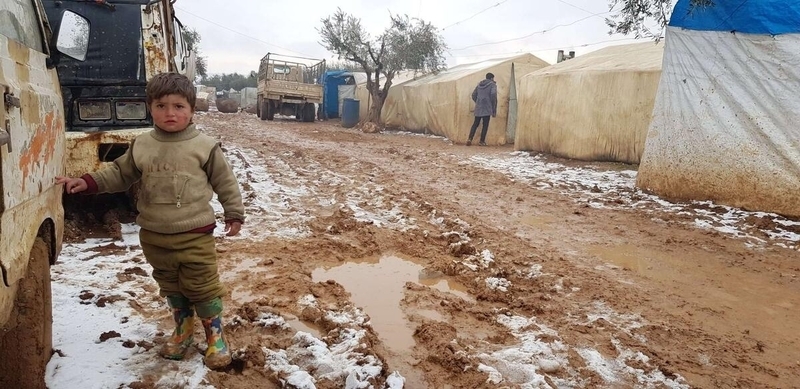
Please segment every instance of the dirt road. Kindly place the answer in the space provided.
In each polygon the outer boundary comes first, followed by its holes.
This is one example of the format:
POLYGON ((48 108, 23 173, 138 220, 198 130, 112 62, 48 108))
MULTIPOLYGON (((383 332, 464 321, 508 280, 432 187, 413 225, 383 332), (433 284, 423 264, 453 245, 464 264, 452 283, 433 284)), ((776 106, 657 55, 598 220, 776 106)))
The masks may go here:
MULTIPOLYGON (((220 139, 240 179, 249 215, 242 237, 218 239, 219 262, 229 293, 225 315, 237 361, 228 372, 207 372, 201 381, 218 388, 282 387, 321 388, 403 387, 410 388, 619 388, 800 388, 800 250, 800 224, 774 215, 745 212, 708 203, 673 204, 634 190, 635 173, 630 166, 579 163, 515 152, 510 148, 458 146, 438 137, 400 133, 365 134, 339 127, 336 122, 298 123, 287 119, 264 123, 251 114, 199 113, 194 120, 208 133, 220 139)), ((147 301, 122 294, 138 315, 158 323, 159 331, 170 331, 167 314, 146 277, 136 277, 147 301)), ((162 361, 159 369, 142 371, 129 387, 159 387, 171 362, 162 361)), ((132 245, 102 249, 131 253, 145 276, 150 272, 132 245)), ((153 357, 152 343, 135 352, 153 357)))

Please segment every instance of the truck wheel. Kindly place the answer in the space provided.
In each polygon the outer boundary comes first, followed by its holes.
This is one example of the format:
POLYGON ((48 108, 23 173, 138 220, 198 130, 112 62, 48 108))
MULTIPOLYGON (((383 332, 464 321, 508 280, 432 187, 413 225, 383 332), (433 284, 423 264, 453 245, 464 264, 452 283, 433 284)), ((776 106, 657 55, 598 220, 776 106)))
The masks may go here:
POLYGON ((270 121, 274 120, 275 112, 275 108, 272 103, 268 100, 265 101, 266 109, 266 119, 270 121))
POLYGON ((23 388, 45 389, 45 376, 46 366, 52 354, 52 316, 49 251, 48 243, 38 237, 32 247, 26 277, 19 281, 13 309, 7 328, 11 330, 0 334, 0 388, 23 388))
POLYGON ((303 106, 302 111, 303 122, 314 122, 315 120, 315 113, 316 115, 314 104, 312 103, 307 103, 303 106))
POLYGON ((259 105, 258 115, 261 120, 267 120, 268 118, 269 102, 265 100, 260 102, 259 105))

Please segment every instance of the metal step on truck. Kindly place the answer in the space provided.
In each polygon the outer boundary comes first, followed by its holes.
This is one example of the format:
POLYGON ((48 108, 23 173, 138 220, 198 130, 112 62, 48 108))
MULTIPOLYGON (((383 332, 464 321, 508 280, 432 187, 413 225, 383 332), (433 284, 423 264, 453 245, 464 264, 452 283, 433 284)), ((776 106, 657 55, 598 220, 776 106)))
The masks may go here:
POLYGON ((275 115, 292 116, 305 122, 315 122, 317 115, 317 106, 321 106, 323 98, 323 89, 322 80, 325 70, 325 60, 319 60, 269 53, 261 59, 258 75, 257 106, 257 115, 263 120, 274 120, 275 115))

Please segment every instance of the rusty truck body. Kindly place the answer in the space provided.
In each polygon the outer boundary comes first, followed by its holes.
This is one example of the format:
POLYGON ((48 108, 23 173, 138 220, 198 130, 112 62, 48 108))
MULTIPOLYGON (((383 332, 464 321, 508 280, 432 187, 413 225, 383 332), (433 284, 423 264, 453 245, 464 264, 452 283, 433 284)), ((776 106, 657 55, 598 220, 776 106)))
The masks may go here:
POLYGON ((146 105, 145 83, 155 75, 164 72, 178 72, 194 80, 194 53, 190 52, 184 40, 184 28, 174 13, 173 0, 43 0, 48 17, 54 28, 58 28, 66 11, 77 13, 88 19, 93 28, 89 40, 87 58, 83 61, 64 59, 57 64, 64 100, 64 110, 66 117, 67 175, 78 176, 97 169, 119 157, 128 149, 130 141, 140 134, 152 129, 153 122, 146 105))
POLYGON ((261 59, 258 75, 257 102, 256 108, 258 116, 263 120, 273 120, 276 113, 287 116, 294 115, 297 119, 307 122, 314 122, 317 115, 317 106, 321 105, 323 97, 322 77, 325 71, 325 61, 312 60, 269 53, 261 59), (314 61, 312 65, 300 61, 314 61))
POLYGON ((72 13, 64 16, 71 21, 54 38, 40 0, 0 0, 0 150, 0 267, 2 275, 0 282, 0 387, 45 388, 44 371, 52 352, 52 310, 50 294, 50 267, 60 253, 64 226, 64 211, 61 202, 63 189, 55 184, 55 177, 64 174, 65 158, 65 143, 63 102, 56 71, 53 67, 63 52, 81 59, 85 54, 85 45, 90 29, 88 21, 72 13))

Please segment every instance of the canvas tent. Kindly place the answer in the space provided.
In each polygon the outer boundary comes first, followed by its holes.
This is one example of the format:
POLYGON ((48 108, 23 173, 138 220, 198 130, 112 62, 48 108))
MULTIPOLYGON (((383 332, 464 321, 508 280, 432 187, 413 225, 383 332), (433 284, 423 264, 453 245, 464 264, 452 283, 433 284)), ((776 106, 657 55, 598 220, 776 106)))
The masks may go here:
POLYGON ((471 95, 477 84, 484 79, 487 72, 494 73, 498 88, 498 108, 497 117, 491 119, 486 142, 491 145, 507 144, 506 129, 509 109, 510 83, 512 79, 512 63, 517 78, 550 65, 529 53, 513 57, 490 60, 477 63, 456 66, 445 71, 406 82, 392 88, 383 107, 382 118, 387 127, 394 127, 417 132, 426 132, 447 137, 458 144, 466 142, 473 119, 474 103, 471 99, 471 95))
POLYGON ((712 6, 690 9, 689 0, 678 0, 667 30, 662 77, 637 181, 638 187, 675 200, 698 199, 709 200, 753 210, 770 211, 796 217, 800 216, 800 102, 797 96, 800 84, 800 2, 780 0, 751 0, 747 2, 714 2, 712 6))
POLYGON ((660 77, 663 52, 663 44, 649 42, 609 47, 536 71, 521 78, 518 91, 519 109, 514 149, 538 151, 569 158, 593 161, 613 161, 629 163, 639 163, 643 150, 660 77))
MULTIPOLYGON (((372 103, 372 99, 366 87, 366 76, 358 80, 355 92, 356 99, 360 100, 360 117, 362 120, 366 118, 372 103)), ((388 95, 387 100, 390 98, 395 98, 397 93, 400 91, 399 87, 405 83, 415 79, 418 75, 415 71, 404 71, 398 73, 393 79, 388 95)), ((386 107, 386 103, 384 105, 381 117, 384 123, 387 122, 385 118, 387 114, 386 107)), ((380 86, 383 87, 385 80, 385 76, 380 76, 380 86)))

